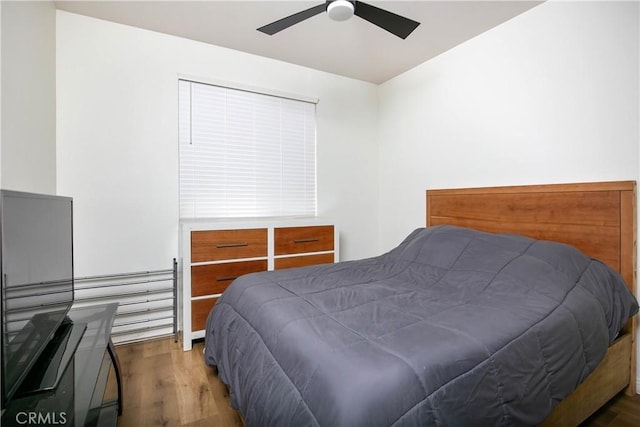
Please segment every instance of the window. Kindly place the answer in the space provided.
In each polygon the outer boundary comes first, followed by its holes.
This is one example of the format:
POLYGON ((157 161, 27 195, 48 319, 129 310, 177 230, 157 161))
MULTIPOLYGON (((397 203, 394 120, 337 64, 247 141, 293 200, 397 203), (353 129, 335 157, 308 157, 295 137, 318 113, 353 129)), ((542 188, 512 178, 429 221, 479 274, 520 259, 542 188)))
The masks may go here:
POLYGON ((280 216, 316 216, 315 103, 188 81, 179 80, 180 160, 180 218, 253 217, 280 216))

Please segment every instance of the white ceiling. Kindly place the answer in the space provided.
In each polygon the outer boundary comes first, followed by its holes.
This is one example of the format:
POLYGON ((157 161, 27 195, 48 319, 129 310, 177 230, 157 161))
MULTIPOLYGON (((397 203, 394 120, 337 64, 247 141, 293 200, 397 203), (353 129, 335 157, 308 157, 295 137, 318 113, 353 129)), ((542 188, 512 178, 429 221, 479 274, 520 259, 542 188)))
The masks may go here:
POLYGON ((333 22, 324 12, 272 36, 265 35, 255 29, 273 21, 322 3, 323 0, 255 1, 238 0, 216 1, 161 1, 139 0, 135 1, 54 1, 58 9, 208 43, 304 66, 378 84, 383 82, 485 31, 502 23, 542 2, 521 0, 507 1, 476 0, 472 1, 444 0, 400 1, 368 1, 373 5, 422 23, 407 39, 403 40, 355 16, 344 22, 333 22))

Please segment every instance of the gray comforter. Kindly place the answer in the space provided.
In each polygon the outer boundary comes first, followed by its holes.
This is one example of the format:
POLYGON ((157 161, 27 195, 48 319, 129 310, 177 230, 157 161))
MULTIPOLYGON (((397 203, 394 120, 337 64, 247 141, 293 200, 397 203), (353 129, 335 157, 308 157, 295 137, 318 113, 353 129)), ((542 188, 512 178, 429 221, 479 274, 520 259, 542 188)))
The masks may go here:
POLYGON ((496 235, 450 226, 414 230, 396 249, 376 258, 327 265, 253 274, 239 278, 225 291, 207 320, 205 361, 217 366, 220 379, 230 386, 232 404, 240 410, 248 426, 493 426, 536 425, 594 369, 626 320, 639 309, 636 301, 617 274, 598 261, 590 259, 567 245, 511 235, 496 235))

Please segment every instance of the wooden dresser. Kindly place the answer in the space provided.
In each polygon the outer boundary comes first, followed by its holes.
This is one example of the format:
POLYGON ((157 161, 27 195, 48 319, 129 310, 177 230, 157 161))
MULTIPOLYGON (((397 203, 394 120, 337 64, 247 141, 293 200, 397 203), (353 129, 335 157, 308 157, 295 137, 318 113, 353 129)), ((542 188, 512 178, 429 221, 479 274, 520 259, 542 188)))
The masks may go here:
POLYGON ((339 258, 337 228, 333 225, 315 221, 290 220, 286 221, 193 222, 187 220, 181 224, 181 255, 180 272, 182 300, 181 313, 183 337, 183 350, 191 350, 193 339, 204 337, 204 330, 207 317, 218 298, 236 277, 249 273, 337 262, 339 258))

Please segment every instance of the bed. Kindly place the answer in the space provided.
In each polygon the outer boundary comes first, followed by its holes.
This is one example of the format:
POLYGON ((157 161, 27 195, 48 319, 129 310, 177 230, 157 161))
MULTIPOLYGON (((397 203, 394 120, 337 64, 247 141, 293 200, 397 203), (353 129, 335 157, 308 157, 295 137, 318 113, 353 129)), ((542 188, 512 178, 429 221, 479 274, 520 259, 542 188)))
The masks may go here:
POLYGON ((635 184, 631 182, 599 183, 427 191, 427 228, 414 230, 397 248, 377 258, 249 275, 236 279, 217 303, 207 321, 205 360, 218 368, 219 378, 229 386, 232 405, 239 409, 247 425, 345 425, 576 425, 622 389, 634 393, 635 367, 635 286, 635 184))

